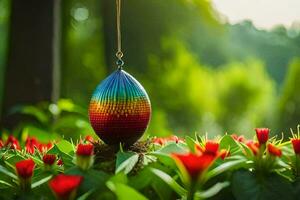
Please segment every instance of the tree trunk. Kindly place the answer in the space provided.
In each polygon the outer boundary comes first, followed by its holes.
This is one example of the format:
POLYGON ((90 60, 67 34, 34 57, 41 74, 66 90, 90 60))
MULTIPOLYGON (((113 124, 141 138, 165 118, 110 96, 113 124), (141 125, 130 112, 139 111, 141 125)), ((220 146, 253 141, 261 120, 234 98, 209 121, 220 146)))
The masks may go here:
POLYGON ((60 35, 59 26, 60 0, 41 1, 39 0, 13 0, 11 6, 10 33, 8 55, 8 60, 6 69, 3 107, 1 125, 7 128, 13 127, 20 120, 20 116, 8 115, 12 107, 16 105, 29 104, 33 104, 42 101, 56 101, 59 96, 59 72, 60 58, 59 45, 60 35))

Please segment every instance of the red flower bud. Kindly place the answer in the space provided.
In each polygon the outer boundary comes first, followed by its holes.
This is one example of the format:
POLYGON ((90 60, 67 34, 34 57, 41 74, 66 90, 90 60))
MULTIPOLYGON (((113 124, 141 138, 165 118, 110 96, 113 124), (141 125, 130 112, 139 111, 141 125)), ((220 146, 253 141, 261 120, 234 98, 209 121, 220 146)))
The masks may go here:
POLYGON ((177 143, 182 142, 180 141, 184 141, 185 140, 174 135, 171 136, 167 137, 162 138, 164 137, 161 137, 155 138, 154 137, 153 142, 160 145, 164 145, 166 142, 170 142, 171 141, 177 143))
POLYGON ((78 144, 76 154, 79 156, 92 156, 94 153, 94 146, 91 144, 80 144, 82 143, 78 144))
POLYGON ((47 154, 43 156, 43 161, 45 165, 50 165, 50 166, 54 164, 56 160, 56 155, 52 154, 47 154))
POLYGON ((219 147, 219 143, 218 143, 214 141, 206 141, 204 149, 204 153, 207 154, 217 155, 218 153, 219 147))
POLYGON ((36 148, 39 144, 36 138, 34 137, 30 137, 28 136, 25 142, 25 148, 26 152, 30 154, 34 154, 35 150, 35 146, 36 148))
POLYGON ((266 128, 257 128, 255 129, 257 138, 260 144, 264 144, 268 141, 270 129, 266 128))
POLYGON ((164 138, 158 137, 153 139, 153 143, 161 145, 164 145, 166 141, 165 140, 164 138))
POLYGON ((216 157, 214 155, 208 154, 197 155, 190 153, 186 154, 172 154, 176 161, 183 165, 186 170, 192 179, 196 179, 212 164, 216 157))
POLYGON ((245 140, 244 136, 242 135, 239 136, 235 134, 232 134, 231 137, 235 140, 239 142, 244 142, 245 140))
POLYGON ((33 172, 35 165, 34 161, 30 159, 26 160, 24 160, 17 162, 15 166, 16 166, 16 169, 18 176, 24 179, 27 179, 32 177, 33 173, 33 172))
POLYGON ((167 141, 173 141, 177 143, 184 141, 184 139, 180 138, 175 135, 173 135, 166 138, 167 141))
POLYGON ((83 178, 82 176, 70 175, 59 174, 53 179, 49 182, 49 186, 51 189, 59 199, 66 199, 66 200, 70 199, 71 196, 75 197, 76 196, 75 194, 77 189, 83 180, 83 178))
POLYGON ((255 156, 256 155, 257 155, 259 151, 259 143, 255 142, 254 143, 251 139, 250 141, 247 141, 246 144, 251 150, 255 156))
POLYGON ((62 158, 61 160, 60 158, 57 162, 58 167, 59 166, 62 166, 63 164, 62 158))
POLYGON ((25 144, 27 144, 32 146, 36 146, 40 143, 38 141, 35 137, 32 137, 28 136, 25 142, 25 144))
POLYGON ((195 151, 198 153, 202 154, 202 153, 206 154, 210 154, 216 156, 219 154, 219 143, 214 141, 208 140, 207 140, 203 147, 198 144, 195 145, 195 151))
POLYGON ((85 141, 92 143, 94 143, 94 138, 92 136, 88 135, 85 137, 85 141))
POLYGON ((7 140, 5 144, 5 146, 10 146, 11 149, 21 150, 21 148, 18 141, 14 136, 10 135, 7 140))
POLYGON ((300 155, 300 138, 293 138, 292 140, 291 138, 291 143, 292 143, 295 154, 300 155))
POLYGON ((281 149, 280 149, 272 144, 268 144, 267 148, 269 153, 274 156, 281 157, 282 156, 282 152, 281 149))
POLYGON ((25 145, 25 149, 27 153, 32 154, 34 154, 35 150, 34 146, 29 145, 25 145))
POLYGON ((0 147, 1 149, 4 145, 2 140, 0 138, 0 147))
POLYGON ((45 144, 41 143, 37 146, 38 150, 42 153, 46 152, 52 148, 53 146, 54 145, 50 142, 45 144))

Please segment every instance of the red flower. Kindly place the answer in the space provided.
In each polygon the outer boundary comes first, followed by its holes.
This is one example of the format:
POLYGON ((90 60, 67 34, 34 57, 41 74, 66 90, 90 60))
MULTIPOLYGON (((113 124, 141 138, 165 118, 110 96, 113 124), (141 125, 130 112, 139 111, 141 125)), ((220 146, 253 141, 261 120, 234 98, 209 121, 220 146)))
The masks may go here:
POLYGON ((208 154, 204 154, 198 155, 190 153, 186 154, 172 154, 172 155, 177 161, 181 163, 189 174, 192 179, 196 179, 212 164, 216 157, 214 155, 208 154))
POLYGON ((160 145, 164 145, 166 141, 165 142, 165 138, 162 138, 158 137, 153 139, 153 143, 159 144, 160 145))
POLYGON ((85 137, 85 141, 92 143, 94 142, 94 138, 92 136, 88 135, 85 137))
POLYGON ((219 156, 220 156, 223 161, 225 158, 230 156, 230 151, 223 149, 222 149, 219 154, 219 156))
POLYGON ((76 154, 80 156, 89 156, 93 155, 94 151, 94 146, 91 144, 80 144, 82 143, 78 144, 76 154))
POLYGON ((53 179, 49 182, 49 185, 52 190, 58 198, 63 199, 69 199, 73 192, 74 194, 83 180, 83 178, 82 176, 70 175, 59 174, 53 179))
POLYGON ((257 155, 259 151, 259 143, 255 142, 254 143, 251 139, 250 141, 247 141, 246 144, 251 150, 255 156, 256 155, 257 155))
POLYGON ((49 143, 45 144, 40 143, 37 147, 40 152, 43 153, 49 150, 53 147, 53 145, 50 141, 49 143))
POLYGON ((0 147, 1 149, 4 145, 2 140, 0 138, 0 147))
POLYGON ((245 139, 243 135, 237 136, 239 135, 233 134, 230 136, 235 140, 239 142, 244 142, 245 139))
POLYGON ((204 149, 204 153, 207 154, 217 155, 218 153, 219 147, 219 143, 212 141, 206 141, 204 149))
POLYGON ((167 137, 162 138, 164 137, 161 137, 155 138, 154 137, 153 142, 160 145, 164 145, 166 142, 170 142, 171 141, 177 143, 182 142, 180 141, 184 141, 183 139, 178 137, 174 135, 171 136, 167 137))
POLYGON ((5 144, 5 146, 10 146, 10 150, 11 149, 21 150, 21 148, 18 141, 14 136, 10 135, 7 140, 5 144))
POLYGON ((34 154, 35 150, 34 146, 29 145, 25 145, 25 149, 27 153, 32 154, 34 154))
POLYGON ((173 141, 177 143, 184 141, 183 139, 178 137, 174 135, 170 136, 165 139, 168 141, 173 141))
POLYGON ((16 166, 16 169, 18 176, 24 179, 31 178, 33 174, 33 172, 35 165, 34 161, 30 159, 26 160, 24 160, 17 162, 15 166, 16 166))
POLYGON ((62 158, 61 160, 60 158, 57 162, 57 165, 62 166, 63 164, 62 158))
POLYGON ((293 138, 292 140, 291 138, 291 143, 292 143, 295 154, 299 155, 300 153, 300 138, 293 138))
POLYGON ((32 137, 28 136, 25 142, 26 145, 37 146, 38 146, 39 143, 35 137, 32 137))
POLYGON ((208 140, 207 140, 204 146, 205 147, 203 147, 198 144, 196 144, 195 148, 197 153, 203 154, 202 153, 206 154, 210 154, 215 156, 219 155, 219 143, 214 141, 208 140))
POLYGON ((257 138, 260 144, 264 144, 268 141, 270 129, 266 128, 257 128, 255 129, 257 138))
POLYGON ((39 144, 36 138, 32 137, 27 137, 25 144, 25 148, 26 152, 28 152, 30 154, 34 154, 35 150, 35 146, 36 148, 39 144))
POLYGON ((280 149, 272 144, 268 144, 267 148, 269 153, 274 156, 281 157, 282 156, 282 152, 281 149, 280 149))
POLYGON ((44 164, 52 166, 50 165, 53 165, 56 160, 56 155, 52 154, 47 154, 43 156, 43 160, 44 164))

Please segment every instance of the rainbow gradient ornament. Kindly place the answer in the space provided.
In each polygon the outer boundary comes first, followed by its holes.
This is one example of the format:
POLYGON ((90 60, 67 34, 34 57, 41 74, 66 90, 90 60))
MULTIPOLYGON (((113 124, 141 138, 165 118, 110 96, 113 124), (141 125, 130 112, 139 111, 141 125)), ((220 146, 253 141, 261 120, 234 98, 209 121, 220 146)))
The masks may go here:
POLYGON ((151 114, 151 106, 149 98, 143 86, 132 76, 120 68, 119 68, 99 84, 92 96, 89 108, 89 117, 91 125, 97 134, 106 144, 115 145, 121 143, 128 145, 135 143, 144 133, 148 125, 151 114))

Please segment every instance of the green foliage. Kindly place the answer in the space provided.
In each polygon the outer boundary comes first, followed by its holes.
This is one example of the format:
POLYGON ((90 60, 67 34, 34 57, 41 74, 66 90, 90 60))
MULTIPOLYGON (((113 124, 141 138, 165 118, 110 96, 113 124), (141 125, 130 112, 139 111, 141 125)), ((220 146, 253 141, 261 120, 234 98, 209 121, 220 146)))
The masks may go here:
POLYGON ((104 67, 104 51, 103 30, 100 16, 101 10, 98 1, 95 0, 91 1, 62 1, 63 15, 62 25, 63 23, 62 58, 61 89, 63 98, 69 98, 76 99, 76 103, 86 106, 90 99, 92 93, 99 81, 103 78, 106 71, 104 67))
POLYGON ((124 184, 120 183, 107 182, 107 187, 111 190, 116 194, 118 200, 136 199, 137 200, 145 200, 149 199, 145 197, 132 188, 124 184))
MULTIPOLYGON (((206 148, 206 141, 198 141, 199 135, 194 138, 189 137, 189 145, 182 141, 178 142, 168 141, 163 145, 151 144, 147 152, 139 153, 121 149, 116 154, 115 163, 110 163, 110 168, 115 168, 116 172, 109 172, 97 163, 91 168, 84 171, 79 168, 74 161, 76 157, 76 145, 66 140, 59 140, 46 154, 56 154, 64 162, 63 166, 53 165, 49 172, 42 160, 44 153, 37 151, 33 154, 29 154, 23 149, 19 151, 5 147, 0 148, 0 187, 3 192, 0 195, 2 200, 18 198, 27 199, 55 199, 48 185, 49 181, 59 173, 82 176, 83 181, 77 190, 77 199, 135 199, 139 200, 150 199, 194 199, 223 199, 229 196, 231 200, 248 199, 258 200, 279 199, 294 199, 299 192, 299 179, 294 173, 295 169, 289 160, 297 157, 292 152, 294 151, 290 142, 281 143, 281 140, 271 140, 266 144, 277 143, 285 153, 280 157, 274 157, 261 145, 258 155, 249 154, 252 150, 245 143, 234 140, 230 135, 226 135, 214 141, 219 145, 214 163, 203 172, 197 183, 192 181, 197 179, 186 179, 192 175, 179 170, 183 165, 178 164, 178 159, 175 163, 173 154, 177 153, 184 154, 190 151, 188 146, 202 145, 206 148), (32 179, 31 191, 23 192, 19 186, 19 179, 15 171, 15 162, 29 158, 33 159, 36 165, 32 179), (223 159, 219 158, 219 154, 223 149, 230 151, 230 156, 223 159), (140 156, 151 158, 151 162, 145 162, 139 159, 140 156), (182 180, 193 180, 188 184, 182 180), (287 167, 283 167, 281 163, 285 163, 287 167)), ((206 154, 204 150, 196 154, 206 154)), ((95 156, 105 156, 98 152, 95 156)))
POLYGON ((29 105, 17 106, 12 109, 10 114, 21 114, 25 119, 19 123, 12 132, 17 136, 25 140, 28 135, 37 137, 44 142, 55 139, 58 139, 62 137, 75 140, 80 139, 80 135, 92 135, 97 138, 89 122, 87 115, 87 111, 83 108, 75 104, 69 99, 61 99, 56 103, 41 102, 36 105, 29 105))
POLYGON ((162 48, 164 53, 159 56, 152 55, 149 60, 149 66, 146 79, 150 81, 144 83, 152 100, 154 123, 159 118, 162 126, 152 123, 150 125, 150 133, 157 134, 159 129, 164 133, 166 128, 173 129, 177 133, 193 133, 193 131, 206 131, 217 134, 225 130, 232 131, 244 132, 256 126, 267 125, 271 125, 274 109, 273 105, 275 100, 275 86, 272 80, 268 75, 262 63, 253 59, 243 63, 234 63, 223 66, 216 70, 211 70, 209 67, 199 64, 195 56, 188 51, 183 44, 174 39, 167 39, 163 41, 162 48), (160 110, 165 110, 165 115, 160 114, 160 110))
POLYGON ((9 42, 7 41, 8 35, 8 29, 9 17, 10 9, 9 11, 10 5, 10 1, 8 0, 1 0, 0 3, 0 48, 0 112, 1 114, 2 105, 2 101, 4 78, 5 67, 6 59, 6 55, 7 45, 5 45, 9 42))
POLYGON ((237 200, 255 200, 272 199, 276 200, 287 199, 291 200, 295 199, 294 192, 292 185, 290 182, 276 174, 275 173, 268 176, 265 179, 261 180, 252 173, 248 171, 244 170, 239 170, 241 171, 237 171, 233 174, 232 181, 232 187, 234 195, 237 200))
POLYGON ((131 152, 120 152, 117 154, 116 165, 116 173, 123 172, 126 174, 128 174, 134 167, 137 163, 139 158, 139 155, 137 153, 131 152))
POLYGON ((281 84, 285 77, 288 67, 289 63, 294 57, 299 55, 300 51, 299 42, 300 33, 299 35, 299 28, 294 27, 294 28, 287 29, 284 27, 279 25, 270 31, 257 29, 252 23, 251 21, 245 21, 232 26, 227 24, 229 44, 226 51, 228 51, 232 59, 238 60, 242 60, 247 59, 250 57, 255 57, 261 60, 266 64, 267 70, 277 83, 281 84))
POLYGON ((272 121, 272 116, 274 111, 275 95, 275 89, 273 81, 268 75, 263 65, 259 61, 251 60, 246 63, 232 63, 220 70, 216 81, 220 84, 215 88, 219 88, 217 100, 219 101, 218 120, 224 129, 230 132, 234 130, 244 133, 248 130, 256 126, 269 126, 272 121))
POLYGON ((288 74, 287 75, 283 88, 282 94, 280 98, 279 105, 278 118, 280 129, 286 133, 289 133, 289 129, 286 127, 296 127, 298 123, 299 125, 300 113, 300 96, 298 90, 299 81, 300 73, 300 60, 299 58, 291 62, 288 74))

